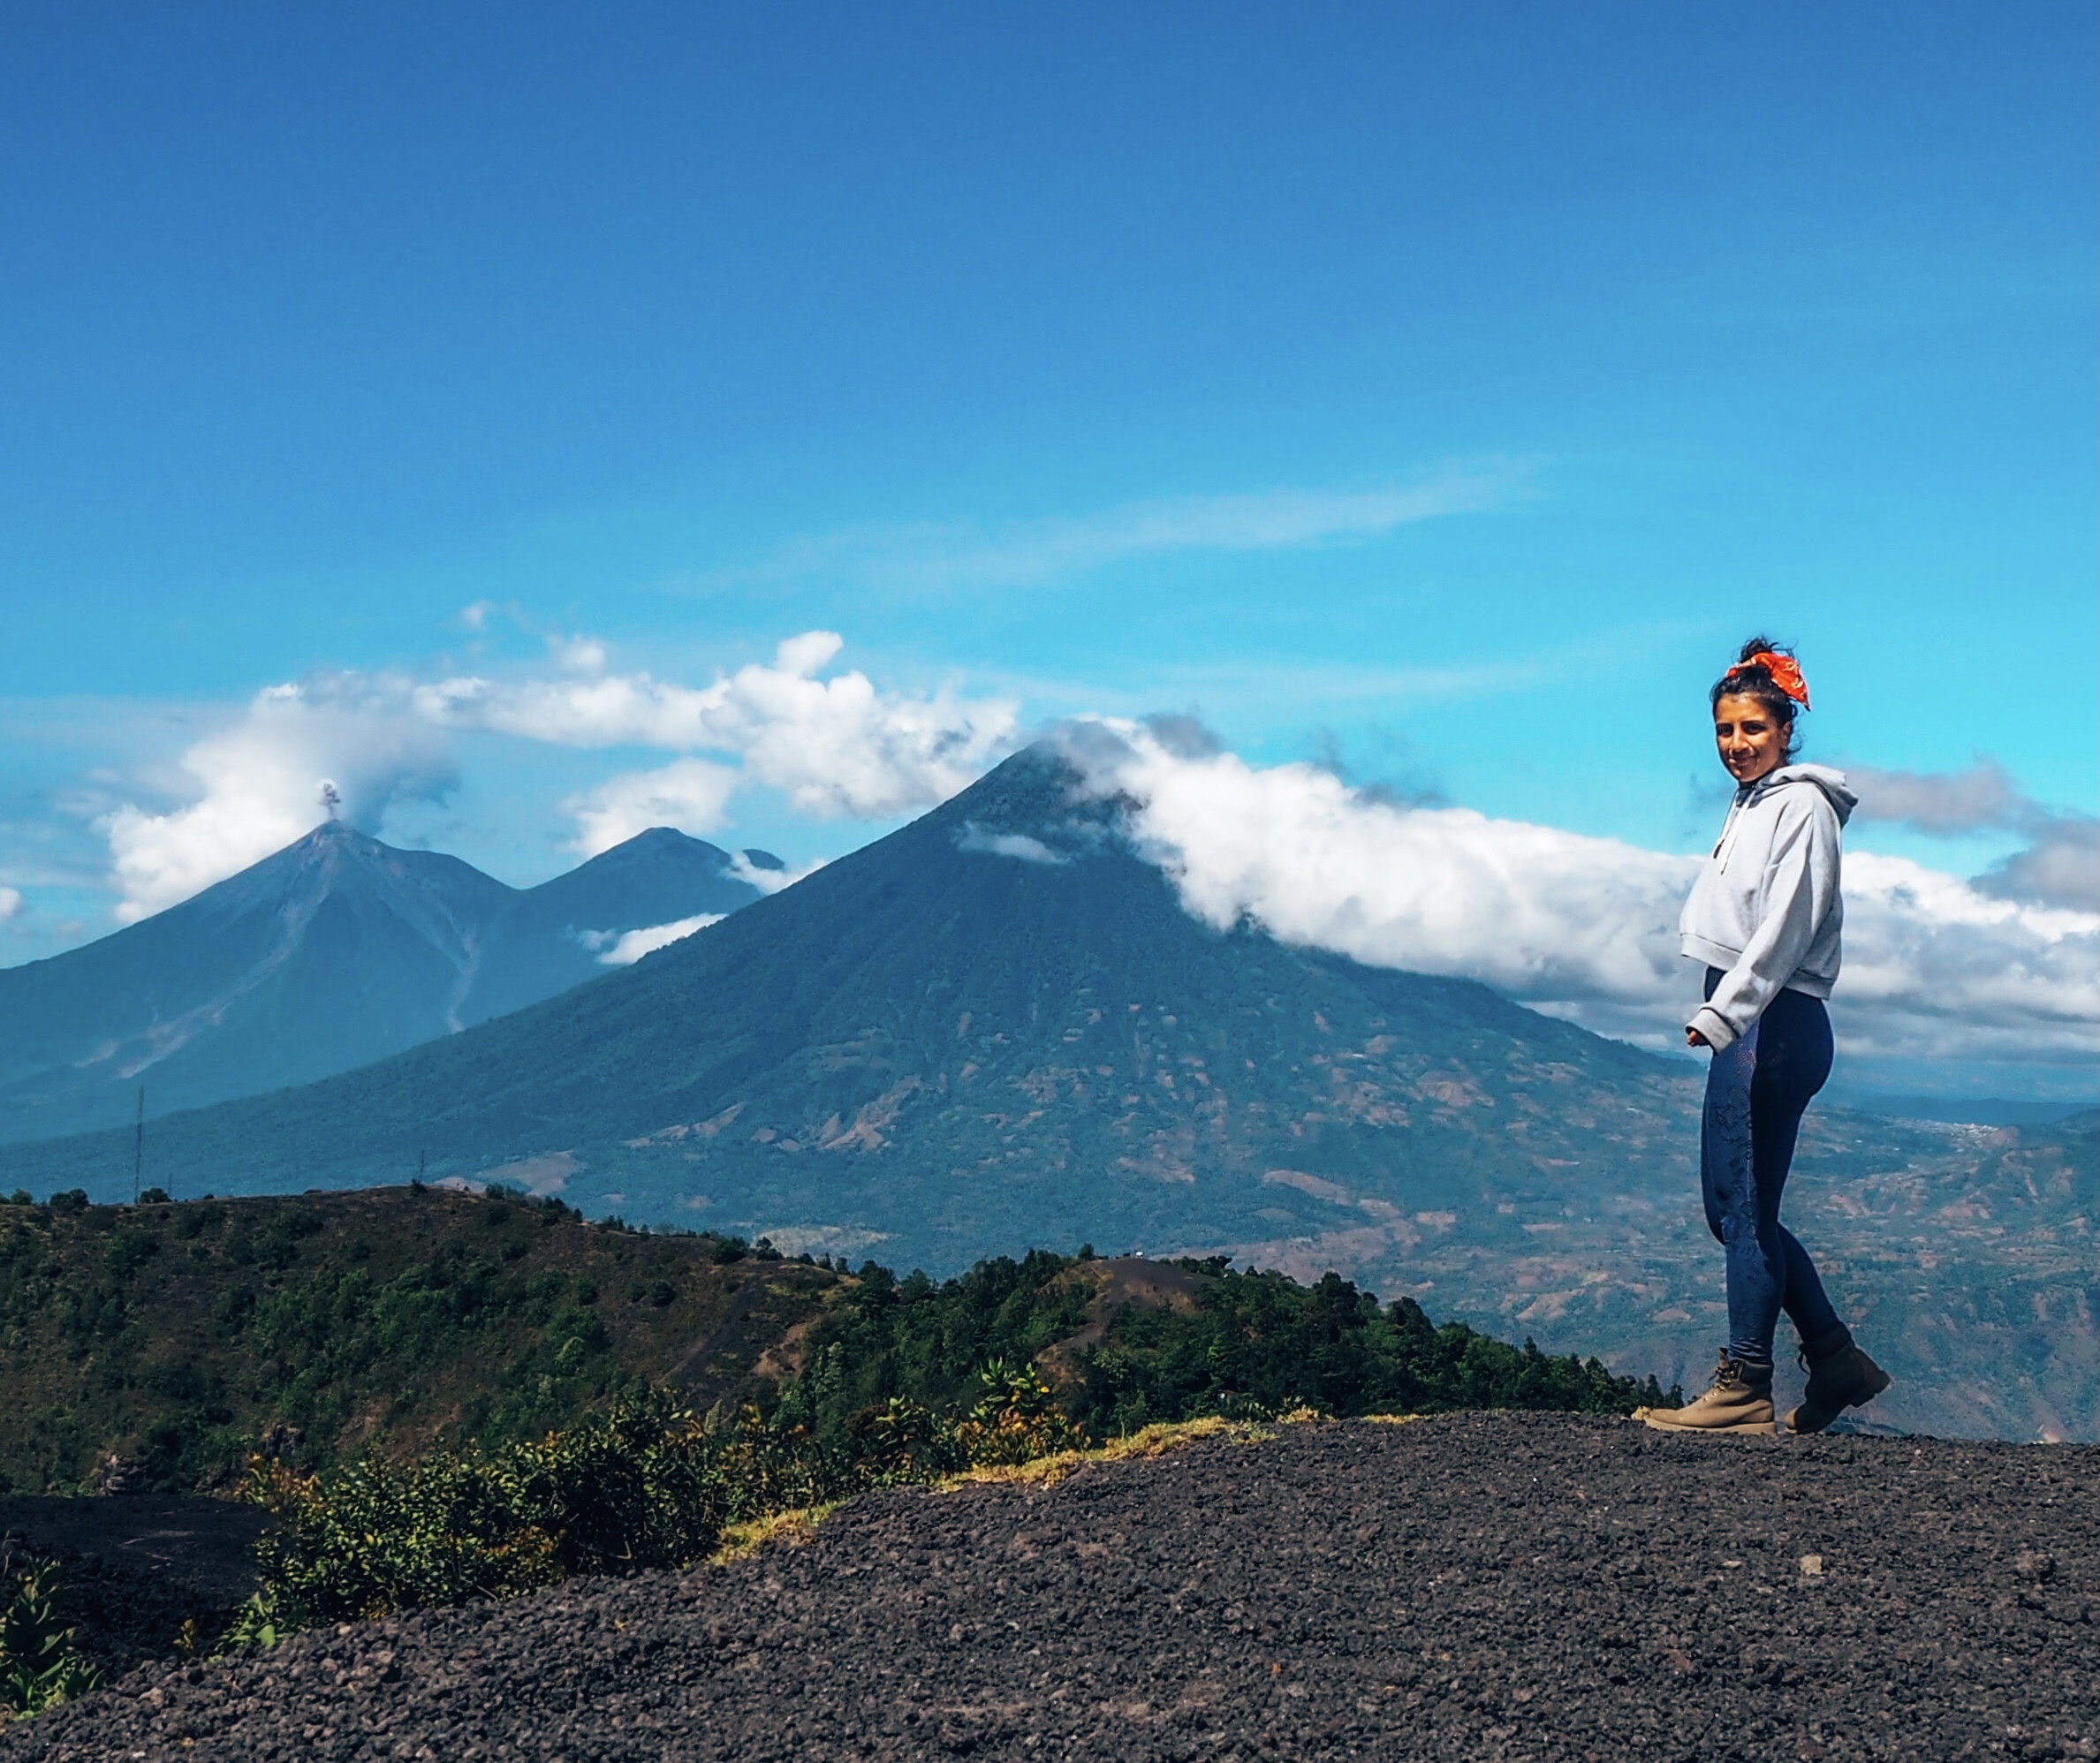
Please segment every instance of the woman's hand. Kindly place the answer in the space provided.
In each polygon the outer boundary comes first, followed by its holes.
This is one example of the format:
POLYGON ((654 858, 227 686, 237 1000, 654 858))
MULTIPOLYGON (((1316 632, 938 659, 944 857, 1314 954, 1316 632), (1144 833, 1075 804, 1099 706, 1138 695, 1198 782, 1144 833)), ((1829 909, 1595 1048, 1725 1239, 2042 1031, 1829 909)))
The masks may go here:
POLYGON ((1710 1046, 1709 1040, 1696 1028, 1687 1026, 1686 1030, 1687 1043, 1691 1047, 1701 1048, 1710 1046))

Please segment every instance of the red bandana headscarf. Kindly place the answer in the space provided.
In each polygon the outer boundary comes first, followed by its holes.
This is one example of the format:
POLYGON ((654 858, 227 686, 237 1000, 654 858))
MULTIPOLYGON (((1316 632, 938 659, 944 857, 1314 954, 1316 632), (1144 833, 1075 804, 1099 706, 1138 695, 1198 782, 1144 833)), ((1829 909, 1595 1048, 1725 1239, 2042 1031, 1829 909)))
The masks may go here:
POLYGON ((1761 651, 1727 670, 1730 679, 1753 667, 1762 667, 1767 671, 1774 685, 1784 694, 1807 709, 1811 707, 1806 682, 1794 658, 1768 651, 1761 651))

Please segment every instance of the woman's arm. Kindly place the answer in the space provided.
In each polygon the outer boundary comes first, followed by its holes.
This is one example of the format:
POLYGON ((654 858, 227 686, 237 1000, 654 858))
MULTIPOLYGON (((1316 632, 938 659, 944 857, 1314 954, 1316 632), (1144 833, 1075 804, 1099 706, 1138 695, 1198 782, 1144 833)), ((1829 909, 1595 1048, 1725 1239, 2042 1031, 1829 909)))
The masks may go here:
POLYGON ((1836 901, 1839 885, 1839 826, 1835 813, 1819 791, 1807 788, 1792 791, 1781 804, 1763 888, 1763 910, 1756 930, 1704 1006, 1694 1013, 1687 1033, 1718 1051, 1729 1047, 1747 1031, 1799 968, 1836 901))

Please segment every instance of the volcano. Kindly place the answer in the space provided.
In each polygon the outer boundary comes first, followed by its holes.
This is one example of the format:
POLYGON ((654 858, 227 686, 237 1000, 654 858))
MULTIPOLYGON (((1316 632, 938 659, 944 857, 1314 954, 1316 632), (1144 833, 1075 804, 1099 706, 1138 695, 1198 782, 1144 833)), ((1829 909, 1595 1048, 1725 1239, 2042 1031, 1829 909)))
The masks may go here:
MULTIPOLYGON (((344 1072, 603 975, 602 955, 624 932, 738 910, 762 894, 725 851, 667 829, 652 829, 533 889, 513 889, 453 856, 393 847, 331 821, 274 854, 178 905, 82 948, 0 972, 0 1139, 43 1138, 129 1119, 141 1086, 155 1116, 344 1072)), ((763 853, 751 853, 747 866, 778 864, 763 853)))
MULTIPOLYGON (((570 1179, 639 1216, 760 1223, 897 1240, 929 1262, 954 1263, 966 1244, 1098 1231, 1124 1245, 1242 1236, 1331 1214, 1343 1194, 1366 1226, 1419 1230, 1410 1219, 1566 1184, 1571 1170, 1610 1165, 1622 1184, 1682 1164, 1683 1068, 1527 1010, 1476 983, 1368 967, 1245 927, 1221 934, 1184 912, 1170 881, 1123 836, 1118 803, 1088 798, 1061 759, 1031 750, 915 823, 625 970, 529 1009, 330 1081, 162 1122, 153 1134, 155 1169, 222 1192, 398 1179, 416 1169, 466 1176, 556 1157, 570 1179)), ((421 1028, 457 1004, 440 984, 425 983, 421 1028)), ((370 1010, 375 1040, 385 999, 360 984, 345 1001, 370 1010)), ((432 867, 432 878, 464 892, 472 874, 432 867)))

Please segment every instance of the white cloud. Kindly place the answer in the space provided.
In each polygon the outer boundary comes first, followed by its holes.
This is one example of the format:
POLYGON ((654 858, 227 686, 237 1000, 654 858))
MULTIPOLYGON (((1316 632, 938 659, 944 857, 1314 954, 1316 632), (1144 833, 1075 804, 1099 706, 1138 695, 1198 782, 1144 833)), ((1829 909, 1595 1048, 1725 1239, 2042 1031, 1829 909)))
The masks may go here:
POLYGON ((579 823, 573 847, 587 857, 598 854, 654 826, 669 826, 695 836, 720 828, 725 819, 728 801, 743 779, 737 768, 695 758, 683 758, 655 770, 618 775, 564 805, 579 823))
POLYGON ((461 676, 419 690, 415 700, 425 716, 444 726, 478 728, 552 744, 585 747, 637 745, 674 751, 734 753, 739 761, 739 783, 767 784, 783 791, 798 811, 817 817, 882 818, 936 804, 965 787, 1019 741, 1016 707, 1003 699, 965 700, 947 689, 928 695, 883 693, 859 670, 819 677, 843 645, 836 633, 811 631, 780 643, 773 665, 749 664, 705 687, 692 687, 641 674, 587 673, 562 678, 503 681, 461 676))
POLYGON ((11 887, 0 887, 0 923, 5 923, 20 915, 24 909, 24 897, 19 890, 11 887))
MULTIPOLYGON (((735 792, 758 784, 780 790, 797 811, 818 818, 883 818, 932 806, 965 787, 1019 742, 1016 707, 1006 699, 884 692, 858 670, 822 677, 843 645, 838 635, 819 630, 783 641, 771 665, 752 663, 702 688, 611 670, 604 645, 582 635, 545 639, 552 673, 500 679, 463 675, 421 685, 398 676, 341 674, 266 689, 235 723, 189 747, 179 765, 197 799, 160 813, 126 803, 101 816, 126 923, 178 902, 299 837, 322 818, 324 783, 340 790, 343 817, 372 832, 392 800, 441 795, 453 777, 446 742, 454 730, 483 730, 528 741, 577 747, 647 746, 681 755, 659 768, 619 773, 564 804, 577 822, 576 848, 592 855, 656 824, 702 834, 725 824, 735 792)), ((756 871, 754 883, 769 890, 798 878, 756 871)), ((477 629, 490 614, 480 602, 460 616, 477 629)))
MULTIPOLYGON (((1072 726, 1065 745, 1099 791, 1128 796, 1133 836, 1171 876, 1189 912, 1220 928, 1250 919, 1286 942, 1330 949, 1370 964, 1481 979, 1543 1010, 1660 1045, 1676 1044, 1694 974, 1676 951, 1676 920, 1699 859, 1449 807, 1416 806, 1376 798, 1308 764, 1255 768, 1232 754, 1172 750, 1139 724, 1093 722, 1072 726)), ((2100 915, 2010 901, 1906 860, 1858 853, 1847 858, 1846 962, 1834 1013, 1854 1051, 1930 1056, 2089 1060, 2100 1048, 2100 915)))
POLYGON ((2091 1060, 2100 1043, 2100 914, 1999 897, 1958 878, 1901 858, 1855 851, 1846 858, 1845 965, 1838 994, 1840 1027, 1849 1015, 1862 1018, 1875 1052, 1953 1055, 1972 1059, 2091 1060))
POLYGON ((549 652, 561 667, 572 673, 592 675, 603 672, 610 662, 610 651, 601 640, 581 635, 547 638, 549 652))
POLYGON ((1023 834, 990 832, 972 822, 966 822, 962 832, 954 842, 959 851, 996 855, 1049 866, 1059 866, 1069 859, 1034 836, 1023 834))
POLYGON ((722 921, 724 914, 701 914, 656 926, 633 929, 614 937, 609 933, 586 932, 581 939, 588 947, 599 947, 609 939, 610 943, 596 957, 601 965, 628 965, 648 954, 722 921))
POLYGON ((398 686, 345 676, 270 687, 257 695, 237 722, 194 744, 181 758, 181 768, 201 791, 197 800, 161 813, 125 803, 102 818, 121 897, 115 916, 127 924, 175 904, 293 841, 326 818, 324 787, 337 791, 341 818, 369 830, 396 798, 441 797, 454 778, 443 735, 403 710, 398 686))

